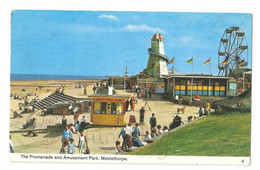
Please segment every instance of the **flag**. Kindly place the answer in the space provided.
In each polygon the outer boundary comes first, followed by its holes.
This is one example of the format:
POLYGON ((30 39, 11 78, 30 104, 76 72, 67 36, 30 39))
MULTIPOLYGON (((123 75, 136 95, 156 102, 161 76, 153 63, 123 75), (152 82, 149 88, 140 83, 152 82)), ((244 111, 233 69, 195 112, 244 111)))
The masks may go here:
POLYGON ((247 61, 246 63, 243 59, 241 62, 240 61, 238 65, 241 66, 247 66, 247 61))
POLYGON ((175 57, 171 59, 167 64, 167 65, 174 62, 175 57))
POLYGON ((210 62, 211 57, 210 59, 209 57, 209 59, 202 64, 203 65, 211 63, 210 62))
POLYGON ((187 64, 192 64, 193 62, 193 56, 190 60, 186 61, 187 64))
POLYGON ((219 64, 223 65, 227 65, 228 63, 228 58, 227 58, 222 62, 219 64))

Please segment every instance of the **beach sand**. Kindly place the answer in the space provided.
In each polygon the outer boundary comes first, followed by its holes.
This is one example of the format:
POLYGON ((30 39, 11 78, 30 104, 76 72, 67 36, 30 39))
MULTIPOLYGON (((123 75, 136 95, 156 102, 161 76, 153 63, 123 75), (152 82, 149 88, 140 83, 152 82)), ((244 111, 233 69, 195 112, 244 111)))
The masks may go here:
MULTIPOLYGON (((17 93, 19 96, 24 96, 28 93, 32 93, 34 95, 28 97, 30 100, 36 96, 40 99, 42 99, 52 93, 63 84, 65 85, 65 94, 77 97, 87 97, 83 95, 83 88, 78 89, 74 89, 75 83, 80 83, 87 86, 87 94, 89 95, 93 94, 92 89, 96 81, 88 80, 74 80, 60 81, 49 80, 45 81, 11 81, 11 94, 17 93), (27 91, 20 91, 24 88, 27 91)), ((58 153, 61 146, 61 133, 38 133, 38 136, 34 137, 26 137, 22 135, 23 133, 15 133, 11 133, 13 142, 15 146, 15 153, 58 153)), ((163 99, 161 94, 153 94, 151 99, 147 99, 151 110, 150 112, 146 106, 146 111, 144 121, 146 125, 139 126, 141 133, 141 138, 143 140, 146 130, 150 130, 149 120, 153 112, 157 120, 157 124, 163 126, 169 126, 177 112, 177 108, 184 107, 163 99)), ((88 140, 88 144, 92 154, 114 154, 115 142, 118 140, 122 142, 122 138, 118 139, 118 135, 122 127, 101 127, 97 128, 92 128, 85 130, 88 140)), ((23 118, 10 119, 10 127, 10 131, 14 131, 21 130, 23 124, 29 119, 33 117, 37 118, 37 129, 45 129, 49 125, 54 125, 61 122, 62 116, 58 115, 54 115, 40 116, 40 111, 38 111, 34 114, 23 114, 23 118)), ((130 111, 126 112, 126 122, 129 122, 130 115, 134 115, 138 123, 139 121, 139 111, 141 107, 145 105, 146 100, 139 99, 135 111, 130 111)), ((185 124, 188 116, 198 116, 199 107, 187 107, 185 113, 180 115, 185 124)), ((10 110, 18 110, 18 106, 19 102, 23 102, 23 100, 14 100, 12 96, 10 99, 11 106, 10 110)), ((68 124, 73 123, 73 115, 66 116, 68 124)), ((79 133, 74 135, 75 144, 78 144, 79 133)), ((89 113, 80 114, 80 119, 84 114, 89 121, 90 117, 89 113)), ((122 90, 116 92, 123 94, 122 90)), ((13 116, 10 111, 10 118, 13 116)), ((135 94, 129 92, 126 94, 135 94)))

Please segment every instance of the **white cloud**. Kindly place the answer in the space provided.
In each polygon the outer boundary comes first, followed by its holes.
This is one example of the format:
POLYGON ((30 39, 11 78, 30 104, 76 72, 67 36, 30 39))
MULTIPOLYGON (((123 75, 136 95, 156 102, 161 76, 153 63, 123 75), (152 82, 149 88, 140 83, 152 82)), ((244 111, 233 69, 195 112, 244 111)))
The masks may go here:
POLYGON ((193 38, 189 36, 183 36, 181 37, 180 37, 179 41, 182 43, 186 43, 194 41, 193 40, 193 38))
POLYGON ((124 27, 119 29, 119 30, 130 31, 143 31, 156 32, 158 31, 160 33, 164 33, 162 34, 166 33, 166 31, 162 29, 157 27, 158 28, 148 26, 144 24, 142 25, 128 25, 124 27))
POLYGON ((108 15, 104 14, 97 17, 100 18, 105 18, 116 21, 120 21, 119 20, 116 16, 112 15, 108 15))

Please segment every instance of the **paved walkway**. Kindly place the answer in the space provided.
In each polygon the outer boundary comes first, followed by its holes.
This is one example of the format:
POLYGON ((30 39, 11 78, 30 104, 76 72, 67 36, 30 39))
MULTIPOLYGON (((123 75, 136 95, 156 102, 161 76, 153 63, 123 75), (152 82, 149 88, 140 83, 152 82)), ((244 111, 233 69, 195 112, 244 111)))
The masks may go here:
MULTIPOLYGON (((130 115, 134 115, 139 124, 139 111, 142 106, 144 106, 146 101, 147 101, 151 109, 151 111, 146 107, 145 117, 144 119, 145 125, 139 126, 141 131, 141 139, 143 139, 145 134, 145 130, 150 130, 149 121, 152 113, 155 113, 155 117, 157 118, 157 124, 163 126, 168 126, 172 122, 173 118, 177 113, 177 108, 182 106, 173 103, 166 100, 162 99, 162 95, 156 95, 154 94, 151 99, 144 100, 140 99, 136 105, 135 111, 130 111, 126 113, 126 121, 129 122, 130 115)), ((11 134, 14 136, 13 141, 15 143, 20 143, 16 147, 16 152, 31 153, 58 153, 60 149, 61 145, 61 134, 49 134, 43 133, 38 136, 31 139, 27 139, 30 137, 21 137, 21 132, 20 134, 16 133, 17 134, 11 134), (26 143, 22 143, 17 140, 21 140, 27 138, 26 143)), ((92 154, 114 154, 115 142, 119 139, 122 143, 122 138, 118 139, 118 135, 122 127, 100 127, 98 128, 94 128, 88 129, 84 132, 87 134, 88 143, 92 154)), ((53 124, 60 123, 61 119, 61 116, 49 116, 41 117, 36 114, 37 119, 39 126, 38 128, 45 128, 49 124, 53 124)), ((187 107, 185 113, 186 114, 180 114, 184 123, 188 122, 187 121, 187 117, 197 115, 199 108, 197 107, 187 107)), ((14 120, 18 125, 16 126, 12 123, 11 129, 16 129, 23 122, 25 118, 24 118, 14 120)), ((73 116, 67 116, 68 123, 73 123, 73 116)), ((78 140, 79 134, 75 134, 74 139, 77 146, 78 140)), ((72 89, 71 93, 76 93, 76 91, 72 89)), ((90 115, 86 114, 87 120, 90 115)), ((84 115, 80 115, 80 119, 81 117, 84 115)))

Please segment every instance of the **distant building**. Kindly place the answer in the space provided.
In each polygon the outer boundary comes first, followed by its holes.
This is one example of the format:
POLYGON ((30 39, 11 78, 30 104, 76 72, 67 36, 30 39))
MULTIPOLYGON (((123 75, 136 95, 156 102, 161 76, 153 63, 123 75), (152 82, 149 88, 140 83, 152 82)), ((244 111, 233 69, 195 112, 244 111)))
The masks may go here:
POLYGON ((229 83, 230 77, 218 76, 207 75, 199 74, 194 74, 190 75, 188 74, 184 74, 182 75, 171 75, 167 77, 165 82, 166 84, 166 89, 168 97, 171 98, 176 95, 191 96, 198 94, 201 96, 214 96, 227 97, 229 93, 229 83))

